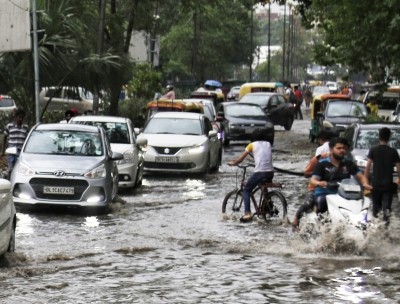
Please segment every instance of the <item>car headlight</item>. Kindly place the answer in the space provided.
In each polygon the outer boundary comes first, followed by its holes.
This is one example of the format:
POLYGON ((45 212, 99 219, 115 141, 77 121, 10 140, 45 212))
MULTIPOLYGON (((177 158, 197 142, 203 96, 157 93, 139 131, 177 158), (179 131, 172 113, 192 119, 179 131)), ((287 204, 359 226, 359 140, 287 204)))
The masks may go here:
POLYGON ((30 176, 35 174, 35 173, 31 168, 26 165, 22 163, 21 162, 18 166, 17 171, 18 174, 30 176))
POLYGON ((119 160, 117 163, 117 164, 121 164, 132 163, 134 162, 134 155, 132 151, 125 151, 127 152, 123 153, 123 159, 119 160))
POLYGON ((356 165, 359 167, 361 167, 365 168, 367 163, 367 159, 366 158, 359 155, 357 155, 354 157, 356 165))
POLYGON ((188 153, 191 154, 196 154, 201 153, 205 151, 205 144, 203 144, 201 145, 193 146, 188 149, 188 153))
POLYGON ((104 164, 101 165, 95 168, 90 171, 87 172, 83 175, 87 178, 93 179, 100 178, 104 178, 106 175, 106 169, 104 164))

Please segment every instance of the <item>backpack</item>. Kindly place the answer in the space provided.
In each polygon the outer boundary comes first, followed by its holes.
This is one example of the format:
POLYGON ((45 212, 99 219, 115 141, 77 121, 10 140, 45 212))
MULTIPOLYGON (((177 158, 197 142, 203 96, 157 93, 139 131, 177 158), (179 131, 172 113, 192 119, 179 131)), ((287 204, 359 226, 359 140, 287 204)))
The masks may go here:
POLYGON ((297 99, 296 96, 292 90, 291 90, 289 94, 289 102, 293 103, 291 104, 295 104, 297 103, 297 99))

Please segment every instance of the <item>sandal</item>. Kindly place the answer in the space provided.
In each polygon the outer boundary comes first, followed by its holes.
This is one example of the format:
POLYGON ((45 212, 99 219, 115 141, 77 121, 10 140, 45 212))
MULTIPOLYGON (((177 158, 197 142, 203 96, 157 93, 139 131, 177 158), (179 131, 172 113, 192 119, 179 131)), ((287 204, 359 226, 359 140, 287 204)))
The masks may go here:
POLYGON ((246 214, 240 218, 240 222, 248 222, 252 220, 253 216, 252 214, 246 214))

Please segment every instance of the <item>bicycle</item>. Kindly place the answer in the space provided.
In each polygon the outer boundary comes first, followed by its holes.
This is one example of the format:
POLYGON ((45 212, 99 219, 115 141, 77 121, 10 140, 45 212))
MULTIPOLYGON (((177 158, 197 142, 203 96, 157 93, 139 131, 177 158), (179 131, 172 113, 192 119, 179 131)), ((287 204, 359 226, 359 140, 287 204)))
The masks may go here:
MULTIPOLYGON (((262 218, 267 221, 275 220, 284 221, 287 215, 287 201, 281 191, 283 187, 282 183, 266 182, 261 182, 252 192, 251 199, 254 209, 252 216, 257 216, 262 218), (273 191, 269 189, 273 187, 273 191)), ((236 166, 242 170, 242 175, 239 182, 239 169, 236 173, 236 189, 233 190, 226 194, 222 206, 222 213, 227 214, 232 218, 237 218, 237 214, 241 211, 243 204, 243 197, 242 195, 245 183, 246 173, 248 167, 254 167, 253 163, 245 165, 238 165, 236 166)))

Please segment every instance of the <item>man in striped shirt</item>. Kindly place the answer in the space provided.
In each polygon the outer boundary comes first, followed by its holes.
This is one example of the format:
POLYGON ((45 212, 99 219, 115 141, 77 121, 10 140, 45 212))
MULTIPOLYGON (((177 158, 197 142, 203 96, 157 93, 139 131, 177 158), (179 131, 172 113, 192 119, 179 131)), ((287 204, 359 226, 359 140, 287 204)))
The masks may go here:
POLYGON ((17 154, 10 154, 7 156, 8 168, 8 174, 9 176, 15 164, 18 159, 18 156, 21 150, 29 131, 28 125, 23 123, 25 116, 25 111, 22 109, 16 109, 14 116, 14 121, 7 124, 4 131, 4 142, 7 143, 6 148, 16 147, 17 154))

